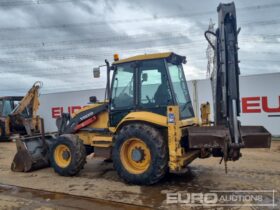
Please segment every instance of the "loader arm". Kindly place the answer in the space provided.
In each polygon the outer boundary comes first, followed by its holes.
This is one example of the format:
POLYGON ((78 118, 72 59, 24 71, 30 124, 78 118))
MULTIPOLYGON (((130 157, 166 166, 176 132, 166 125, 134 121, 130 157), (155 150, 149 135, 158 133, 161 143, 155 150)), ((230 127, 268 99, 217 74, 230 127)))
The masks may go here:
POLYGON ((40 118, 37 114, 37 112, 39 108, 40 103, 39 102, 39 90, 42 86, 42 82, 38 81, 33 84, 33 85, 27 93, 14 109, 9 116, 9 121, 11 125, 11 127, 20 126, 24 126, 26 133, 26 134, 31 135, 34 133, 41 133, 42 129, 41 125, 40 118), (27 109, 29 111, 28 116, 23 116, 23 112, 27 109))
POLYGON ((32 115, 32 117, 36 116, 37 112, 39 108, 39 90, 42 86, 42 82, 38 81, 36 82, 35 82, 31 89, 30 89, 24 97, 14 109, 11 113, 12 116, 18 115, 22 113, 27 107, 31 107, 32 115))

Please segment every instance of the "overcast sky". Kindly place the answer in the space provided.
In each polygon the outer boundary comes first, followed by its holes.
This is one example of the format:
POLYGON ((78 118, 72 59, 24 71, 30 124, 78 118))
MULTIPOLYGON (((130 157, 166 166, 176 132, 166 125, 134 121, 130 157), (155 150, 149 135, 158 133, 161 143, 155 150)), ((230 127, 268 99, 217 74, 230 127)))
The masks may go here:
MULTIPOLYGON (((99 88, 105 87, 105 74, 98 80, 92 78, 92 68, 104 63, 104 59, 112 60, 114 53, 118 53, 121 58, 139 54, 172 51, 186 56, 188 62, 185 68, 187 80, 198 79, 204 79, 206 75, 207 64, 206 53, 207 43, 204 38, 204 32, 208 27, 210 19, 217 24, 217 14, 216 9, 220 1, 216 0, 160 0, 156 1, 148 0, 134 1, 128 0, 10 0, 0 0, 0 95, 20 95, 25 93, 35 81, 39 80, 44 82, 43 93, 99 88)), ((238 25, 241 29, 239 40, 239 57, 241 61, 240 66, 242 75, 280 72, 280 62, 279 58, 280 52, 280 2, 276 0, 237 0, 236 4, 238 25)))

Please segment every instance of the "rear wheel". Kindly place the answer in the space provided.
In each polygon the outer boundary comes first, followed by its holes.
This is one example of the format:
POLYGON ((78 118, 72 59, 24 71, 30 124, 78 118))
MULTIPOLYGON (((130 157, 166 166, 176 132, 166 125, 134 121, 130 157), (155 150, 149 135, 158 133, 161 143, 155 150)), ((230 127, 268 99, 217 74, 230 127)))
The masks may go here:
POLYGON ((85 163, 86 163, 86 151, 82 141, 75 135, 63 135, 59 137, 58 137, 57 141, 53 146, 51 150, 51 166, 54 168, 55 172, 63 176, 73 176, 79 173, 82 168, 83 168, 85 163))
POLYGON ((126 182, 135 184, 146 185, 154 184, 164 177, 167 171, 168 167, 168 155, 167 144, 163 137, 159 131, 153 127, 149 125, 138 123, 127 125, 121 129, 115 138, 115 142, 112 155, 114 166, 121 178, 123 178, 126 182))

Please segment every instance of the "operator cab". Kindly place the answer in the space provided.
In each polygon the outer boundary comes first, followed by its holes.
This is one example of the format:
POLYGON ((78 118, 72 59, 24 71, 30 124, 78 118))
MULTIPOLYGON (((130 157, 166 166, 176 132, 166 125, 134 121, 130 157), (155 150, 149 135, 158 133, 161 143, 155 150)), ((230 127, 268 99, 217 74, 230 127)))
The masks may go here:
MULTIPOLYGON (((23 98, 22 96, 9 96, 5 97, 0 97, 0 116, 2 117, 6 117, 12 113, 12 112, 18 105, 23 98)), ((26 108, 22 114, 26 117, 29 117, 31 114, 31 110, 28 108, 26 108)))
POLYGON ((110 111, 110 122, 111 126, 116 126, 125 115, 132 111, 146 111, 156 113, 165 116, 167 115, 167 106, 174 105, 178 105, 180 112, 180 119, 194 118, 194 113, 185 77, 182 64, 186 62, 186 58, 173 53, 160 53, 158 54, 141 55, 113 62, 112 67, 111 67, 114 71, 111 84, 110 97, 111 102, 109 107, 110 111))
MULTIPOLYGON (((2 125, 2 129, 6 128, 5 127, 5 122, 9 115, 10 116, 11 115, 14 109, 18 106, 20 102, 23 98, 22 96, 8 96, 4 97, 0 97, 0 129, 2 125)), ((24 125, 16 123, 18 122, 16 121, 13 121, 9 122, 11 126, 10 127, 10 131, 15 133, 26 134, 25 128, 24 125)), ((31 116, 32 116, 31 108, 30 107, 26 107, 24 111, 20 114, 26 118, 28 118, 31 116)), ((0 139, 7 138, 6 136, 5 138, 5 132, 1 132, 0 133, 0 139)))

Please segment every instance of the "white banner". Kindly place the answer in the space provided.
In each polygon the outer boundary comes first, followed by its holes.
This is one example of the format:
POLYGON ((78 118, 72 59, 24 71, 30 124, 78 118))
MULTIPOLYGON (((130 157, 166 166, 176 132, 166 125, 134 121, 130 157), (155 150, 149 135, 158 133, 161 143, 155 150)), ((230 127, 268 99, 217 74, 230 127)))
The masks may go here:
MULTIPOLYGON (((273 135, 280 135, 280 73, 275 73, 271 74, 267 74, 246 76, 240 76, 240 80, 241 114, 240 119, 242 125, 263 125, 273 135)), ((55 118, 63 112, 73 112, 78 109, 87 104, 90 96, 96 96, 100 100, 104 99, 105 89, 94 89, 92 90, 76 91, 59 93, 43 94, 40 97, 41 106, 40 107, 39 113, 45 120, 46 131, 56 131, 55 118)), ((194 109, 195 109, 199 117, 200 115, 199 107, 201 103, 210 102, 212 109, 212 94, 210 80, 204 80, 188 81, 189 90, 192 97, 194 109)))

